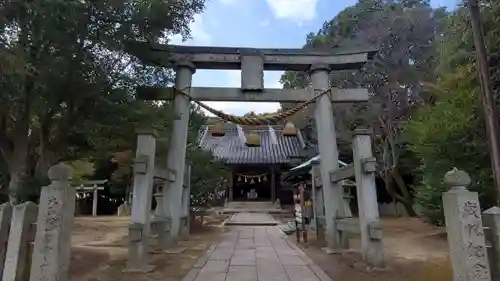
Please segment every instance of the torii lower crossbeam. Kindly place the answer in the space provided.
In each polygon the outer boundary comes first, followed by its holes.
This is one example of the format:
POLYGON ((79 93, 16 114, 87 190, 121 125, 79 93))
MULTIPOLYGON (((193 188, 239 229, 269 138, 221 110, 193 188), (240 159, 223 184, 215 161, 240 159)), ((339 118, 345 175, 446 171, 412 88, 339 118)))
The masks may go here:
MULTIPOLYGON (((238 88, 210 87, 192 87, 190 90, 190 97, 195 100, 200 101, 215 101, 238 102, 282 102, 286 103, 307 101, 319 93, 312 90, 304 89, 265 89, 262 91, 245 91, 238 88)), ((353 89, 332 89, 331 94, 332 102, 339 103, 343 103, 364 102, 369 100, 369 92, 363 88, 355 88, 353 89)), ((145 100, 169 100, 173 99, 173 88, 161 88, 143 87, 138 89, 137 93, 139 98, 145 100)))

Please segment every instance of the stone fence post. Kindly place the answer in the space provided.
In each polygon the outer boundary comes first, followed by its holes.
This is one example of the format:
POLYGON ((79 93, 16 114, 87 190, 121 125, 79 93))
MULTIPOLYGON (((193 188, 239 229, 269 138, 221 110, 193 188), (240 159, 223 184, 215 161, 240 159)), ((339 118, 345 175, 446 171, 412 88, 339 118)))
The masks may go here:
POLYGON ((450 256, 453 272, 453 281, 491 281, 490 268, 488 262, 486 245, 481 216, 479 201, 477 192, 468 191, 466 187, 470 185, 471 181, 469 175, 465 172, 455 168, 445 174, 444 181, 445 184, 451 187, 450 191, 445 192, 442 197, 450 256))
POLYGON ((492 279, 494 281, 500 281, 500 207, 495 206, 483 211, 482 216, 485 233, 485 237, 488 245, 487 251, 489 262, 492 279))
POLYGON ((71 249, 71 238, 74 221, 76 188, 71 186, 69 180, 72 174, 72 169, 67 165, 60 163, 50 168, 48 172, 48 176, 52 183, 42 188, 40 196, 40 200, 32 264, 30 281, 47 281, 68 280, 69 276, 69 268, 71 249))
POLYGON ((8 202, 0 205, 0 276, 2 276, 4 266, 5 258, 7 247, 9 236, 10 226, 12 217, 13 209, 11 204, 8 202))
POLYGON ((33 240, 35 231, 38 208, 36 204, 32 202, 25 202, 25 203, 14 206, 10 226, 10 231, 8 239, 4 268, 1 280, 5 280, 20 281, 29 280, 30 276, 30 270, 32 247, 33 240))

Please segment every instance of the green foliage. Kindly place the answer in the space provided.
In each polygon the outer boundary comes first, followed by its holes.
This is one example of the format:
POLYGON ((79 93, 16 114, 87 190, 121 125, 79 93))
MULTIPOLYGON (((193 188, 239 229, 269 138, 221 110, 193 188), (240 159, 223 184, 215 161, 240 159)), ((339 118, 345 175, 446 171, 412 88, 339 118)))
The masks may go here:
MULTIPOLYGON (((417 196, 424 209, 426 217, 433 223, 439 225, 444 224, 441 196, 448 187, 442 185, 442 179, 445 173, 454 167, 464 170, 470 174, 473 181, 470 188, 479 193, 482 209, 490 207, 494 204, 495 197, 484 120, 484 115, 480 101, 480 90, 477 71, 475 67, 475 56, 471 29, 466 8, 460 8, 446 18, 447 28, 443 33, 441 42, 439 46, 439 65, 436 72, 440 75, 440 81, 435 85, 428 85, 428 91, 434 102, 420 108, 410 122, 406 124, 405 136, 409 143, 412 150, 418 157, 421 163, 420 170, 421 181, 417 188, 417 196)), ((493 86, 496 89, 500 80, 499 72, 500 68, 497 59, 500 53, 500 29, 497 23, 500 4, 492 0, 487 9, 482 10, 482 19, 485 29, 485 34, 488 45, 493 86)))
POLYGON ((441 83, 449 93, 440 99, 435 106, 430 105, 424 106, 419 109, 415 118, 407 123, 405 133, 411 148, 421 161, 420 171, 421 175, 421 183, 416 189, 419 202, 424 208, 424 215, 433 223, 441 226, 444 222, 441 195, 449 188, 443 185, 442 180, 445 173, 455 167, 466 171, 471 174, 473 181, 471 189, 479 193, 484 207, 492 206, 493 200, 491 187, 492 183, 489 162, 488 149, 486 145, 482 114, 478 96, 478 89, 469 88, 454 77, 453 83, 446 81, 441 83))
POLYGON ((94 164, 94 163, 84 160, 77 160, 66 163, 73 168, 73 173, 71 181, 73 185, 77 185, 81 184, 85 182, 89 176, 93 175, 95 171, 94 164))
POLYGON ((211 153, 203 151, 198 148, 188 150, 188 162, 191 166, 191 206, 203 206, 210 202, 210 199, 219 191, 225 190, 229 184, 229 180, 231 173, 228 169, 221 164, 213 160, 211 153))
POLYGON ((198 106, 192 105, 190 119, 188 136, 187 161, 191 167, 191 202, 192 206, 197 206, 204 205, 210 202, 210 200, 218 191, 225 190, 227 187, 231 173, 220 163, 214 160, 210 152, 203 151, 197 146, 197 142, 201 128, 207 123, 207 118, 203 113, 198 106))
MULTIPOLYGON (((379 51, 373 61, 369 62, 359 71, 332 72, 330 76, 331 85, 341 88, 367 87, 374 95, 368 104, 333 104, 340 157, 347 161, 351 159, 352 130, 357 127, 373 127, 375 134, 374 151, 378 161, 379 174, 384 181, 388 192, 397 200, 403 203, 409 214, 414 215, 412 195, 404 176, 411 175, 416 167, 415 155, 407 149, 407 144, 400 136, 404 122, 410 117, 415 107, 426 102, 428 98, 422 86, 424 82, 431 82, 435 80, 434 70, 438 62, 435 58, 443 27, 443 20, 447 14, 444 9, 433 9, 427 0, 398 0, 394 1, 376 0, 359 0, 356 4, 343 10, 316 33, 308 34, 305 48, 312 48, 326 51, 336 48, 355 49, 361 47, 376 47, 379 51)), ((282 81, 286 88, 308 87, 310 83, 307 73, 286 72, 282 77, 282 81)), ((297 118, 305 121, 293 120, 306 132, 312 132, 305 135, 311 143, 316 141, 309 138, 314 135, 314 128, 307 128, 313 125, 314 113, 310 110, 297 118)))
POLYGON ((101 1, 16 1, 6 0, 0 7, 0 90, 0 156, 7 165, 10 199, 14 202, 21 188, 32 188, 28 182, 44 181, 49 167, 59 161, 67 161, 86 158, 101 160, 117 150, 120 145, 134 143, 134 130, 147 124, 163 130, 172 118, 169 104, 161 105, 134 100, 134 88, 138 85, 166 85, 172 81, 172 74, 170 70, 145 65, 124 51, 124 45, 131 40, 155 42, 165 41, 165 35, 178 34, 189 36, 188 25, 196 14, 202 11, 205 0, 175 1, 160 0, 130 1, 105 0, 101 1))

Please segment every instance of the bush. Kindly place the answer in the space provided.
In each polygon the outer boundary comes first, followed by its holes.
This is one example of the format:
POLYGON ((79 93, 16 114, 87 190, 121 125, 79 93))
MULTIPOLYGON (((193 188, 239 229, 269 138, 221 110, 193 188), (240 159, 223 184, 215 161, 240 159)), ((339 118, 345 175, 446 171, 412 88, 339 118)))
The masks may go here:
POLYGON ((418 111, 416 118, 408 122, 405 128, 405 137, 410 144, 410 148, 418 157, 420 161, 420 184, 415 187, 417 199, 424 209, 423 214, 430 223, 437 225, 444 225, 444 220, 441 195, 450 188, 443 185, 442 180, 445 173, 455 167, 469 173, 472 179, 470 189, 479 193, 482 208, 487 208, 494 204, 493 188, 487 142, 484 125, 484 120, 477 89, 471 89, 455 78, 450 81, 443 81, 441 86, 449 91, 439 93, 441 100, 435 105, 422 107, 418 111), (455 85, 450 87, 450 83, 455 85))

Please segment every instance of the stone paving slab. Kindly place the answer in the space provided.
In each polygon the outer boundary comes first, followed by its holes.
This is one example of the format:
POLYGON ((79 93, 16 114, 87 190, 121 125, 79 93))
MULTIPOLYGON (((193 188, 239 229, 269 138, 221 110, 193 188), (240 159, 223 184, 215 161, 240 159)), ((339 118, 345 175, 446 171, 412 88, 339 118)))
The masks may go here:
MULTIPOLYGON (((278 224, 278 222, 272 218, 271 214, 263 213, 256 213, 243 212, 239 213, 236 213, 232 215, 228 221, 226 221, 225 225, 246 226, 274 226, 278 224)), ((249 234, 244 234, 243 233, 244 237, 248 237, 249 234)))
POLYGON ((219 243, 210 248, 185 277, 182 281, 332 281, 300 248, 288 240, 284 233, 274 226, 231 226, 230 231, 222 235, 219 243))

